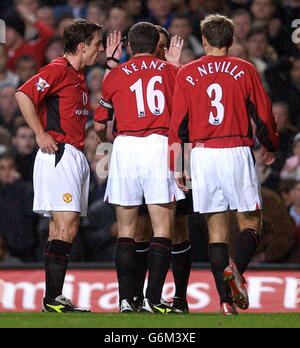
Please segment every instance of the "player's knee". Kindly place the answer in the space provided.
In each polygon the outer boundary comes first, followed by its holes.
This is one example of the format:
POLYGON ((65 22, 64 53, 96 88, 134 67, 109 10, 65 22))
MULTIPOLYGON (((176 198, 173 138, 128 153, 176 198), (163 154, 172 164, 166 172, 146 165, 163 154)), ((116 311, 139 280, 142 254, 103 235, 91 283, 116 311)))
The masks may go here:
POLYGON ((138 226, 135 237, 135 241, 138 243, 145 243, 149 241, 151 239, 152 235, 152 226, 150 225, 146 225, 146 224, 142 226, 138 226))
POLYGON ((175 227, 172 235, 172 239, 173 245, 180 244, 189 240, 189 234, 187 224, 187 217, 185 216, 177 216, 175 220, 175 227))
POLYGON ((62 240, 67 242, 72 243, 78 232, 80 220, 76 218, 70 221, 55 221, 53 230, 50 232, 52 233, 51 238, 52 239, 62 240))

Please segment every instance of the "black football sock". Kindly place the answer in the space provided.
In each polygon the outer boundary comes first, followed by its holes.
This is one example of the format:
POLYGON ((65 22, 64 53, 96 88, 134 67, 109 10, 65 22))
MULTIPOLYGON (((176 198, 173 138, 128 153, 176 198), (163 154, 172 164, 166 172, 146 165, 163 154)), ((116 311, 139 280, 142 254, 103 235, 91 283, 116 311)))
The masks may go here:
POLYGON ((139 299, 143 300, 144 296, 144 291, 143 293, 146 275, 148 267, 148 261, 149 243, 136 243, 136 273, 135 277, 136 279, 135 286, 136 284, 135 291, 135 297, 139 298, 139 299))
POLYGON ((187 290, 191 269, 191 246, 189 241, 187 241, 179 244, 173 245, 172 256, 172 269, 174 278, 175 286, 175 297, 186 299, 187 290))
POLYGON ((149 274, 148 285, 146 293, 146 297, 154 304, 159 304, 161 301, 162 291, 166 276, 170 267, 171 257, 172 241, 167 238, 153 238, 150 246, 149 255, 149 274))
POLYGON ((135 240, 128 238, 118 238, 116 245, 116 256, 115 261, 117 274, 118 278, 119 288, 119 296, 120 302, 125 299, 132 301, 134 297, 135 293, 135 278, 136 256, 136 251, 135 240))
POLYGON ((47 243, 45 254, 45 264, 46 286, 46 293, 45 297, 46 303, 51 303, 58 296, 62 295, 62 292, 66 273, 68 264, 69 256, 72 246, 72 244, 64 241, 58 240, 53 240, 47 243))
POLYGON ((209 246, 209 256, 211 264, 211 268, 215 281, 216 285, 220 298, 220 303, 228 303, 232 304, 233 302, 231 296, 231 291, 228 285, 224 280, 223 274, 225 269, 229 264, 229 258, 228 245, 224 243, 210 243, 209 246))
POLYGON ((252 229, 245 229, 245 230, 241 232, 238 238, 236 246, 235 260, 234 260, 239 271, 241 275, 244 273, 256 251, 258 245, 260 241, 260 237, 258 232, 252 229))

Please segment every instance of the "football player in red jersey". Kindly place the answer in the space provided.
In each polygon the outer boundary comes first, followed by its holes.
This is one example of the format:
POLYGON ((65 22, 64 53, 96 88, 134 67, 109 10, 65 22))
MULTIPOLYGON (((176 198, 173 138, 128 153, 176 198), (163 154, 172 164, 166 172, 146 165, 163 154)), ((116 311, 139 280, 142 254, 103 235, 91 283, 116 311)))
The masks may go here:
MULTIPOLYGON (((139 23, 132 27, 129 33, 129 46, 133 54, 133 58, 127 62, 115 68, 107 75, 103 85, 101 102, 94 118, 96 122, 106 124, 108 119, 107 109, 113 108, 115 112, 116 124, 114 128, 115 138, 105 199, 116 206, 119 238, 117 242, 116 265, 119 283, 120 307, 121 313, 134 311, 133 299, 135 292, 135 284, 136 248, 134 240, 137 226, 139 206, 143 204, 144 197, 148 207, 154 231, 154 235, 149 252, 149 278, 147 292, 143 304, 143 310, 153 313, 166 313, 172 310, 160 302, 162 289, 166 275, 170 265, 172 244, 171 233, 177 201, 185 198, 175 187, 168 168, 168 154, 167 137, 169 129, 170 115, 172 106, 170 102, 172 97, 175 79, 178 69, 169 63, 156 58, 159 47, 159 33, 156 27, 149 23, 139 23)), ((176 45, 181 50, 181 42, 177 41, 176 45)))
POLYGON ((81 216, 86 215, 87 209, 90 171, 88 163, 83 152, 85 133, 85 126, 88 118, 89 110, 88 92, 82 68, 96 63, 99 52, 103 51, 102 38, 102 27, 95 23, 79 19, 73 21, 65 30, 64 34, 65 48, 65 55, 56 59, 43 68, 17 91, 16 98, 21 111, 26 121, 35 133, 37 143, 40 149, 36 157, 34 171, 34 205, 33 210, 37 213, 50 217, 49 237, 45 253, 46 293, 42 306, 43 312, 78 312, 85 311, 78 308, 68 299, 62 295, 62 291, 70 253, 73 241, 78 231, 81 216))
MULTIPOLYGON (((172 303, 172 307, 174 311, 179 314, 185 314, 189 313, 189 308, 187 300, 187 289, 190 275, 191 265, 191 246, 189 240, 187 221, 187 216, 193 212, 192 203, 192 196, 190 191, 187 198, 178 202, 177 205, 174 230, 172 234, 172 268, 175 286, 175 293, 172 303)), ((152 236, 152 230, 151 223, 146 205, 143 205, 140 210, 139 223, 136 234, 137 263, 136 282, 136 291, 135 302, 138 309, 141 305, 144 297, 143 292, 145 279, 148 266, 148 260, 149 242, 152 236)), ((158 55, 159 59, 170 61, 170 52, 172 57, 178 57, 172 61, 180 62, 182 50, 178 51, 176 37, 171 38, 169 32, 163 27, 156 25, 160 33, 160 39, 158 55)))
MULTIPOLYGON (((189 240, 187 221, 187 215, 193 213, 191 191, 187 198, 178 202, 177 204, 174 230, 172 233, 172 267, 175 285, 175 293, 172 304, 172 309, 180 314, 185 314, 189 312, 188 302, 186 298, 187 290, 191 267, 191 246, 189 240)), ((135 278, 136 288, 134 300, 137 311, 141 310, 144 297, 144 286, 148 265, 149 240, 151 240, 153 232, 151 222, 146 204, 142 205, 139 210, 139 219, 135 237, 136 253, 136 261, 135 278)), ((177 67, 181 66, 180 61, 182 50, 182 42, 181 38, 175 37, 171 38, 169 32, 163 27, 156 25, 160 34, 159 49, 157 53, 157 57, 162 60, 166 60, 173 63, 177 67)), ((109 60, 109 64, 117 66, 118 59, 121 55, 121 33, 115 32, 109 35, 107 42, 107 57, 115 56, 115 59, 109 60)), ((100 125, 96 123, 96 127, 100 125)))
MULTIPOLYGON (((251 120, 256 124, 256 135, 265 150, 265 163, 269 165, 274 162, 279 140, 270 101, 263 87, 254 65, 240 59, 228 56, 228 50, 233 41, 234 26, 231 20, 224 16, 213 15, 208 17, 200 24, 206 56, 183 67, 177 75, 173 103, 173 109, 169 139, 169 145, 181 142, 181 126, 188 124, 189 139, 194 145, 191 155, 191 167, 194 210, 206 215, 209 229, 209 252, 212 270, 221 299, 221 313, 225 315, 237 314, 235 305, 245 310, 250 306, 243 276, 260 240, 261 218, 261 204, 260 185, 251 150, 254 143, 251 120), (235 211, 241 231, 237 244, 235 259, 233 264, 229 266, 228 245, 228 209, 235 211)), ((176 173, 176 181, 183 191, 188 191, 183 182, 182 173, 176 173)), ((175 163, 173 170, 177 171, 175 163)))

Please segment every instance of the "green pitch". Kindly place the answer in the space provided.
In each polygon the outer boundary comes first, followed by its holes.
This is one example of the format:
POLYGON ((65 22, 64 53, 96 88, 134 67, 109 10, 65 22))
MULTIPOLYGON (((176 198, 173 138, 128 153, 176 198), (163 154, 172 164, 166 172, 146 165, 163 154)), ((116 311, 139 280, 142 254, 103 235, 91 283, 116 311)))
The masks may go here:
POLYGON ((0 328, 158 328, 253 328, 300 328, 300 313, 274 314, 251 314, 243 313, 236 317, 222 317, 218 314, 210 313, 183 315, 168 315, 134 314, 130 315, 110 314, 93 313, 89 314, 62 314, 40 313, 8 313, 0 312, 0 328))

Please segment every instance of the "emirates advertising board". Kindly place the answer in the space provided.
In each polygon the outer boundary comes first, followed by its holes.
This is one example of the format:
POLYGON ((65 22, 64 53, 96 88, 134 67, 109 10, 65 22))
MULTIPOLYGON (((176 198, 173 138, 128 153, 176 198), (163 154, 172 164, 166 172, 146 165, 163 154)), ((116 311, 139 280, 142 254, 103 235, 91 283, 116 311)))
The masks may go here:
MULTIPOLYGON (((248 312, 259 313, 277 313, 300 312, 300 271, 250 271, 245 274, 250 301, 250 307, 248 312)), ((94 312, 118 312, 118 285, 115 271, 109 270, 69 270, 66 277, 64 289, 64 295, 71 299, 80 307, 89 308, 94 312)), ((41 311, 41 304, 45 287, 43 270, 0 270, 0 312, 36 312, 41 311)), ((209 270, 192 270, 188 290, 188 299, 191 312, 219 312, 219 300, 212 275, 209 270)), ((163 292, 163 298, 170 301, 174 293, 174 284, 171 271, 167 277, 163 292)))

